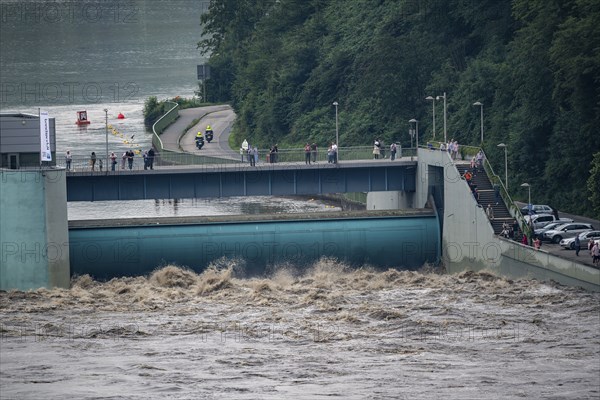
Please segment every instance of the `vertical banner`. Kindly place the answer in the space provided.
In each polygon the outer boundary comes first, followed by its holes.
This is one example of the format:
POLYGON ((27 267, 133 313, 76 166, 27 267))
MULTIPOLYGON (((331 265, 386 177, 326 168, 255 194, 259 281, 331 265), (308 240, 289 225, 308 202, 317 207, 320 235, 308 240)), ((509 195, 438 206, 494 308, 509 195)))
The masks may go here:
POLYGON ((40 128, 40 161, 52 161, 52 157, 51 153, 50 142, 49 116, 47 111, 43 111, 39 110, 40 128))

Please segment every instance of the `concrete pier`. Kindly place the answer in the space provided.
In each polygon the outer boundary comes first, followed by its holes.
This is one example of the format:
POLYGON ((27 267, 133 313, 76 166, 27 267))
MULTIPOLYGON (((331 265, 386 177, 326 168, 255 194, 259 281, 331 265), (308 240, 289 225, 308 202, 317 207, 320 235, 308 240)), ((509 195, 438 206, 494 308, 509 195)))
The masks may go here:
POLYGON ((69 288, 70 272, 65 170, 52 168, 54 169, 22 169, 16 170, 0 169, 0 290, 23 290, 37 289, 41 287, 50 288, 56 287, 69 288))

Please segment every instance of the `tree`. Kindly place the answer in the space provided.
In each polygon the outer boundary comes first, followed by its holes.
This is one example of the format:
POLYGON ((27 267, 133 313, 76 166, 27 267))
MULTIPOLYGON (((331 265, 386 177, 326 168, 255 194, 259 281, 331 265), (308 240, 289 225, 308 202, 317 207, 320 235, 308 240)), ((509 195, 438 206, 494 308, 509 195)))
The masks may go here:
POLYGON ((589 198, 592 204, 593 210, 596 219, 600 219, 600 151, 594 154, 593 160, 591 166, 590 175, 587 182, 587 186, 590 197, 589 198))

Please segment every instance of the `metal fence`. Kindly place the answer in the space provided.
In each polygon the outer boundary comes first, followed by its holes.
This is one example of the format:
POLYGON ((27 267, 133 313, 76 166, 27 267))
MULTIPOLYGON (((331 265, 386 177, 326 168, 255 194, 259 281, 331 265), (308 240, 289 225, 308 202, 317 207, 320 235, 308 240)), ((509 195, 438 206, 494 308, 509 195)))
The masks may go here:
POLYGON ((163 148, 162 140, 160 139, 160 135, 169 125, 175 121, 178 117, 179 104, 174 102, 166 101, 165 104, 169 104, 173 106, 162 116, 154 123, 152 127, 153 135, 153 145, 158 149, 162 150, 163 148))
MULTIPOLYGON (((186 166, 213 165, 236 164, 249 163, 249 155, 244 153, 242 161, 242 155, 238 158, 224 158, 192 153, 179 153, 167 151, 157 152, 153 160, 153 167, 186 166)), ((267 150, 258 150, 258 164, 285 163, 304 164, 306 159, 304 149, 279 149, 275 157, 267 150)), ((113 171, 112 160, 107 161, 102 155, 98 155, 94 164, 90 157, 73 157, 69 170, 73 172, 107 171, 113 171)), ((340 163, 363 160, 371 160, 375 157, 372 152, 372 147, 366 146, 358 147, 343 147, 338 149, 340 163)), ((123 159, 122 154, 117 155, 114 171, 131 170, 141 170, 150 166, 144 162, 143 155, 139 152, 134 155, 130 168, 128 159, 123 159)), ((403 149, 397 152, 397 158, 416 157, 416 149, 403 149)), ((316 163, 328 163, 327 151, 318 149, 316 155, 316 163)), ((378 160, 384 162, 390 162, 390 154, 386 151, 385 158, 378 160)), ((66 167, 64 159, 57 161, 57 167, 66 167)), ((311 160, 313 164, 313 154, 310 154, 311 160)))

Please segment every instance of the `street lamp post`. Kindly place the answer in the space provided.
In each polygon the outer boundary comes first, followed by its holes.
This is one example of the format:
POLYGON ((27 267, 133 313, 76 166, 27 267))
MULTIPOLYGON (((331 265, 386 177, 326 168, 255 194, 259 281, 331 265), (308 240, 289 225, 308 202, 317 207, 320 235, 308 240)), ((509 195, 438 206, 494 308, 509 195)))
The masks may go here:
POLYGON ((484 138, 484 134, 483 115, 483 103, 482 103, 478 101, 472 104, 475 106, 479 106, 480 107, 480 111, 481 129, 480 131, 481 135, 481 144, 483 144, 484 138))
POLYGON ((432 124, 433 140, 435 140, 435 136, 436 132, 435 127, 435 98, 431 96, 429 96, 424 99, 432 101, 432 124))
POLYGON ((444 143, 447 143, 447 96, 445 91, 443 94, 444 95, 436 96, 436 100, 440 100, 440 98, 443 98, 444 104, 443 102, 444 107, 443 112, 444 110, 444 143))
POLYGON ((336 101, 332 103, 335 107, 335 113, 336 133, 336 144, 337 150, 335 155, 336 159, 336 164, 339 160, 339 151, 340 153, 339 144, 339 138, 338 119, 338 107, 339 103, 336 101))
POLYGON ((419 143, 418 126, 418 120, 414 119, 409 120, 410 123, 415 123, 415 127, 416 141, 416 148, 418 152, 419 143))
POLYGON ((531 211, 531 192, 530 187, 531 187, 529 183, 523 183, 519 186, 523 187, 527 187, 528 189, 528 210, 531 211))
POLYGON ((105 162, 107 174, 108 172, 108 166, 109 162, 108 151, 108 109, 104 109, 105 115, 105 126, 106 146, 106 162, 105 162))
POLYGON ((505 162, 505 188, 508 192, 508 177, 507 158, 507 145, 503 143, 501 143, 497 145, 497 147, 504 148, 505 162))

